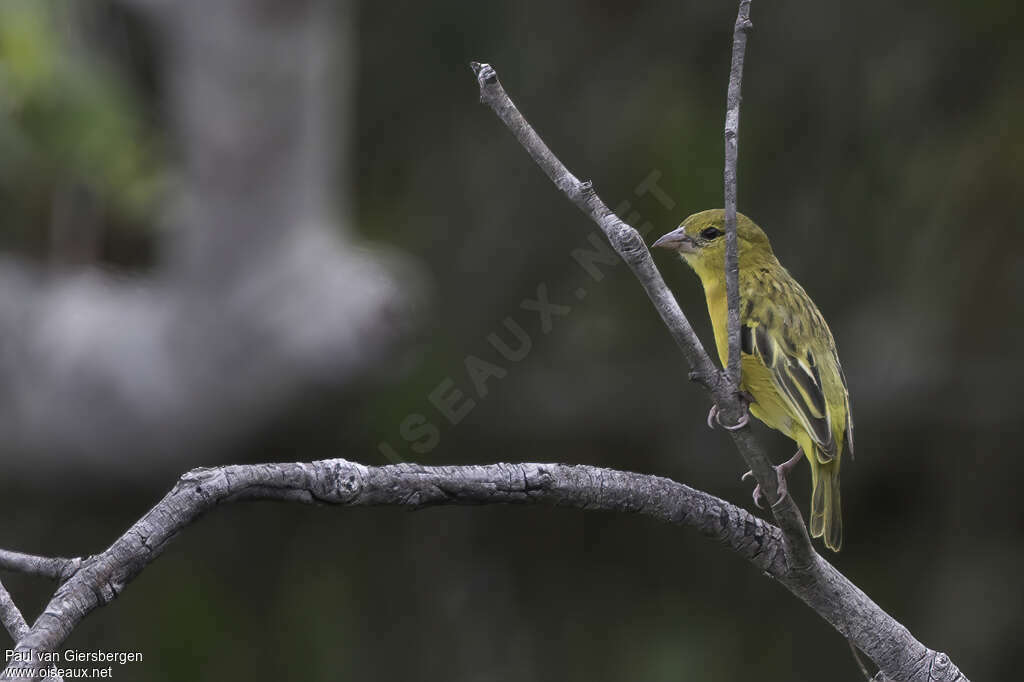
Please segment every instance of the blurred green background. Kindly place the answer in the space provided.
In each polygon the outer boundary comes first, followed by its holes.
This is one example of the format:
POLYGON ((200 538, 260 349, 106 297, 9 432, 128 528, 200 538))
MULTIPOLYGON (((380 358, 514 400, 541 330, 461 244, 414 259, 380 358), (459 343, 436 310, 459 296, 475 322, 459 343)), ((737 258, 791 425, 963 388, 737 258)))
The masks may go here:
MULTIPOLYGON (((430 464, 529 460, 583 463, 664 475, 751 508, 742 464, 727 438, 703 427, 709 398, 686 379, 688 369, 632 275, 619 263, 595 283, 572 258, 595 229, 549 182, 490 111, 479 104, 469 60, 492 62, 511 96, 560 158, 637 226, 650 222, 649 242, 695 211, 721 205, 722 125, 735 2, 450 2, 361 3, 355 17, 347 165, 357 233, 406 252, 428 276, 423 321, 392 364, 357 386, 307 392, 243 442, 202 456, 203 464, 343 457, 373 465, 399 459, 430 464), (460 423, 451 426, 427 397, 446 379, 476 403, 460 423), (512 344, 504 319, 521 324, 533 344, 521 362, 504 362, 486 340, 494 332, 512 344), (520 306, 541 288, 570 310, 545 333, 537 314, 520 306), (508 372, 478 396, 465 369, 468 355, 501 365, 508 372), (437 426, 437 444, 404 439, 401 424, 413 414, 437 426), (636 189, 653 176, 672 206, 636 189)), ((740 134, 739 205, 768 231, 779 257, 813 296, 832 327, 848 377, 857 425, 857 459, 843 468, 845 546, 831 561, 926 644, 947 653, 974 680, 1013 679, 1023 622, 1024 513, 1017 501, 1024 472, 1020 350, 1024 342, 1024 236, 1016 200, 1024 194, 1024 62, 1017 2, 784 2, 753 5, 740 134)), ((67 646, 143 652, 146 662, 114 672, 122 679, 505 680, 862 680, 841 637, 795 598, 728 551, 688 531, 636 517, 543 508, 337 510, 263 504, 227 506, 188 530, 111 605, 92 614, 74 632, 67 646)), ((6 258, 144 274, 157 257, 163 201, 174 176, 175 143, 168 139, 159 42, 134 9, 113 2, 75 11, 69 2, 5 3, 0 12, 0 245, 6 258)), ((174 483, 167 466, 128 482, 68 464, 60 470, 2 476, 3 547, 47 554, 86 555, 103 549, 174 483)), ((712 340, 697 279, 668 253, 655 255, 665 277, 707 344, 712 340)), ((50 586, 21 576, 3 577, 31 620, 49 597, 50 586)), ((791 442, 758 428, 777 461, 791 455, 791 442)), ((802 510, 808 503, 809 473, 801 467, 790 485, 802 510)))

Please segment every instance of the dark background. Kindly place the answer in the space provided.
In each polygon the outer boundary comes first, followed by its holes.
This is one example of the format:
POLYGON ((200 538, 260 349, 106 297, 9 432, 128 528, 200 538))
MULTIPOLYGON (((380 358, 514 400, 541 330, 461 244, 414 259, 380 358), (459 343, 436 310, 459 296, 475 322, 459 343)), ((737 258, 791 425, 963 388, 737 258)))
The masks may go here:
MULTIPOLYGON (((353 18, 347 164, 358 234, 404 251, 423 273, 423 305, 414 335, 385 366, 346 390, 309 390, 231 445, 193 453, 125 479, 68 458, 57 469, 19 465, 1 479, 4 547, 47 554, 84 555, 101 551, 171 486, 177 473, 199 464, 340 457, 382 466, 384 442, 402 459, 426 464, 543 461, 591 464, 668 476, 751 509, 741 461, 726 438, 703 427, 709 398, 686 379, 687 367, 635 279, 620 263, 594 283, 571 258, 596 229, 556 190, 478 97, 468 61, 492 62, 513 99, 561 159, 614 207, 627 200, 657 238, 692 212, 721 205, 724 103, 735 2, 497 2, 361 3, 353 18), (533 347, 522 362, 506 363, 485 340, 508 316, 530 333, 533 347), (457 426, 447 423, 427 396, 446 378, 477 404, 457 426), (544 334, 536 314, 520 307, 539 287, 572 310, 544 334), (437 446, 414 451, 399 427, 409 414, 421 414, 440 430, 437 446), (477 397, 463 363, 472 354, 508 370, 477 397), (654 171, 673 207, 635 190, 654 171)), ((857 428, 857 459, 843 467, 844 548, 828 559, 927 645, 946 652, 974 680, 1012 679, 1016 673, 1024 601, 1020 455, 1024 272, 1020 218, 1024 55, 1017 2, 864 2, 754 2, 741 119, 738 205, 770 234, 778 256, 814 298, 834 331, 849 382, 857 428)), ((67 647, 144 652, 145 663, 114 672, 123 680, 269 679, 470 680, 861 680, 844 639, 790 594, 728 551, 691 532, 638 517, 546 508, 330 509, 261 504, 224 507, 187 531, 111 605, 92 614, 74 631, 67 647)), ((74 65, 35 77, 41 96, 63 98, 41 114, 0 110, 0 243, 6 256, 143 274, 159 257, 159 224, 175 150, 166 132, 158 40, 132 9, 106 2, 83 14, 53 3, 6 3, 0 13, 0 63, 8 77, 33 53, 74 65), (59 196, 68 183, 84 183, 103 206, 87 249, 65 247, 50 232, 59 196), (69 24, 90 39, 68 58, 69 24), (37 141, 30 154, 11 151, 15 133, 37 141)), ((698 281, 682 264, 660 252, 656 261, 706 344, 712 341, 698 281)), ((38 578, 3 577, 31 621, 50 594, 38 578)), ((791 455, 792 443, 758 426, 776 461, 791 455)), ((790 486, 803 511, 808 504, 809 474, 802 466, 790 486)))

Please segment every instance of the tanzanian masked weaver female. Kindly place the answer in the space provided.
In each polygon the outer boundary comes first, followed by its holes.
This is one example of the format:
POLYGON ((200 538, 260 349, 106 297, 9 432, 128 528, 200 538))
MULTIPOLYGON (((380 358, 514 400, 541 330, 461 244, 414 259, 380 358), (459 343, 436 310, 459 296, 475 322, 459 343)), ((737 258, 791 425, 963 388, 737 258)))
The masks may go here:
MULTIPOLYGON (((779 474, 780 496, 786 494, 785 473, 806 455, 812 471, 812 495, 810 525, 811 537, 822 537, 826 546, 837 552, 841 547, 843 533, 840 504, 840 462, 845 449, 853 455, 853 424, 846 382, 830 329, 813 301, 776 258, 765 232, 746 216, 737 213, 742 373, 741 389, 751 396, 750 412, 764 423, 794 440, 799 447, 794 457, 776 468, 779 474)), ((657 240, 653 246, 675 250, 697 274, 703 285, 720 360, 725 367, 728 356, 726 284, 724 270, 725 233, 723 209, 712 209, 689 216, 678 228, 657 240)), ((754 501, 760 506, 760 486, 754 490, 754 501)))

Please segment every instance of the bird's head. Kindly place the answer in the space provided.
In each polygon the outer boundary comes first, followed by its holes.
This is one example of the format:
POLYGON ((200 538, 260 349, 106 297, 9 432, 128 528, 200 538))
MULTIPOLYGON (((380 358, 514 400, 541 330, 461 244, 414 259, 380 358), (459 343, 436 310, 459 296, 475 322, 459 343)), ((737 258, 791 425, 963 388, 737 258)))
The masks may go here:
MULTIPOLYGON (((725 231, 724 209, 710 209, 688 216, 679 227, 656 240, 652 246, 674 250, 702 277, 724 271, 725 231)), ((743 214, 737 213, 737 234, 740 259, 745 264, 759 256, 773 259, 774 255, 768 238, 761 228, 743 214)))

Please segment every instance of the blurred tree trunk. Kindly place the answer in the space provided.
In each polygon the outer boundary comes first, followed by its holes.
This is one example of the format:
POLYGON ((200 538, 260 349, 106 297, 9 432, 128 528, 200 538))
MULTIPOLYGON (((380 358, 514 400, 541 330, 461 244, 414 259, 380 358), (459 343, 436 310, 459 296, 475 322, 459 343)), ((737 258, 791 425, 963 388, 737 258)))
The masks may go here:
MULTIPOLYGON (((217 461, 209 452, 247 434, 311 385, 340 387, 381 359, 404 326, 397 263, 386 255, 358 248, 353 241, 345 158, 351 76, 350 34, 351 8, 349 2, 242 0, 214 2, 138 2, 160 43, 165 103, 181 178, 166 219, 160 266, 152 278, 116 278, 95 270, 46 274, 9 259, 0 264, 0 436, 9 447, 8 470, 46 465, 96 470, 96 462, 118 461, 117 475, 148 471, 158 459, 169 471, 197 461, 217 461)), ((64 245, 71 243, 63 217, 53 237, 64 245)))

